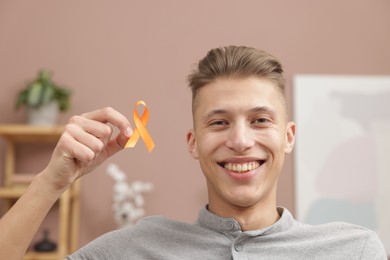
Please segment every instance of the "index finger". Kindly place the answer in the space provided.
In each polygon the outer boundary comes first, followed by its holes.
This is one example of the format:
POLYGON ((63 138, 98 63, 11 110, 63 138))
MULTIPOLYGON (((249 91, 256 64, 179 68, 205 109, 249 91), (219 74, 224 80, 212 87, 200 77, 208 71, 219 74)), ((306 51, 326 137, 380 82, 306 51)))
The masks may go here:
POLYGON ((110 123, 118 128, 125 136, 130 137, 132 133, 130 122, 128 120, 124 115, 114 109, 110 107, 105 107, 105 108, 86 113, 82 114, 81 116, 89 119, 98 121, 104 123, 110 123))

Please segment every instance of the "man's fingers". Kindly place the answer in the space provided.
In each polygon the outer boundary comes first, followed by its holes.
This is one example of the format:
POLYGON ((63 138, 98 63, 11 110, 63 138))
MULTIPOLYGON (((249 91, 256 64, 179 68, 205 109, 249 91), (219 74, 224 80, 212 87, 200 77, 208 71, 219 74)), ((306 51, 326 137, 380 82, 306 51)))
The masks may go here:
POLYGON ((103 129, 107 127, 111 129, 109 126, 104 125, 100 126, 98 130, 92 129, 91 132, 86 131, 79 126, 75 124, 69 124, 65 126, 65 132, 72 136, 73 139, 79 143, 80 143, 87 147, 91 150, 96 154, 100 154, 100 153, 104 148, 109 141, 111 134, 111 130, 103 129))
POLYGON ((66 130, 74 139, 92 150, 96 156, 102 152, 105 148, 106 157, 110 157, 117 152, 123 149, 128 139, 133 133, 133 131, 127 118, 115 110, 109 107, 83 114, 79 116, 73 116, 69 121, 69 125, 66 126, 66 130), (120 131, 115 138, 111 138, 113 131, 109 124, 117 127, 120 131))
POLYGON ((87 163, 91 161, 95 158, 96 153, 88 146, 78 141, 68 132, 64 132, 62 136, 60 141, 66 149, 62 151, 66 153, 64 155, 70 159, 75 159, 78 161, 87 163))
POLYGON ((112 156, 113 155, 124 148, 128 140, 128 137, 123 135, 124 134, 119 133, 116 137, 115 139, 110 140, 110 141, 107 146, 107 153, 108 157, 112 156))
POLYGON ((107 107, 102 109, 93 111, 82 115, 80 116, 93 120, 98 121, 102 123, 110 123, 119 129, 122 134, 128 137, 130 137, 130 136, 132 132, 131 126, 127 118, 123 115, 117 111, 110 107, 107 107))
POLYGON ((74 116, 70 118, 69 122, 65 127, 63 142, 61 142, 67 157, 73 157, 78 161, 87 163, 94 161, 93 165, 97 165, 117 152, 123 149, 128 139, 133 133, 131 126, 127 119, 120 113, 111 108, 103 108, 105 109, 98 110, 78 116, 74 116), (113 132, 112 126, 118 127, 119 133, 113 138, 112 136, 113 132))

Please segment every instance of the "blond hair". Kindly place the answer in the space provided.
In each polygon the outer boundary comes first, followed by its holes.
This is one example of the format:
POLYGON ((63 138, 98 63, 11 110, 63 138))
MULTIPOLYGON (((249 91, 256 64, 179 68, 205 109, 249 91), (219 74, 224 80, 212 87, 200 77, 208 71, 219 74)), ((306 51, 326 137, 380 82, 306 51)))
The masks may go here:
POLYGON ((193 110, 194 108, 194 101, 200 88, 214 81, 219 78, 227 78, 232 77, 241 78, 252 77, 250 76, 271 80, 274 84, 280 88, 282 94, 284 95, 285 85, 285 80, 282 67, 280 61, 270 54, 265 51, 245 46, 229 46, 219 48, 211 49, 204 58, 200 60, 196 68, 188 77, 188 82, 192 92, 192 96, 193 110))

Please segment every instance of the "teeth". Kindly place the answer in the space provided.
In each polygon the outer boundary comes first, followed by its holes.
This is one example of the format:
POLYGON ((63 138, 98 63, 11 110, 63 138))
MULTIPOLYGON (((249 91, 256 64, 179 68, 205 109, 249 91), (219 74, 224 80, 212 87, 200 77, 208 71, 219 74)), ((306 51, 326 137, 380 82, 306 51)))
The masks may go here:
POLYGON ((253 170, 259 167, 260 166, 259 162, 255 161, 251 162, 239 164, 237 163, 228 163, 224 164, 224 168, 230 171, 233 171, 238 173, 242 173, 244 172, 253 170))

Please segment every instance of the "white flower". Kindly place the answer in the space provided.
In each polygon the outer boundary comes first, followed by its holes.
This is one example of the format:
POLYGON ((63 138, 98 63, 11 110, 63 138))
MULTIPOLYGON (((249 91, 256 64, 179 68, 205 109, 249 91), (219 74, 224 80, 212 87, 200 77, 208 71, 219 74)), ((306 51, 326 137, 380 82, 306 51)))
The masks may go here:
POLYGON ((117 165, 113 164, 109 164, 107 168, 107 174, 113 178, 115 182, 113 189, 114 192, 113 197, 114 204, 113 205, 114 214, 114 218, 118 224, 122 227, 134 225, 136 221, 145 215, 144 204, 145 206, 145 201, 142 193, 150 192, 153 188, 153 184, 146 182, 139 181, 135 181, 129 185, 126 181, 126 175, 121 171, 117 165))

